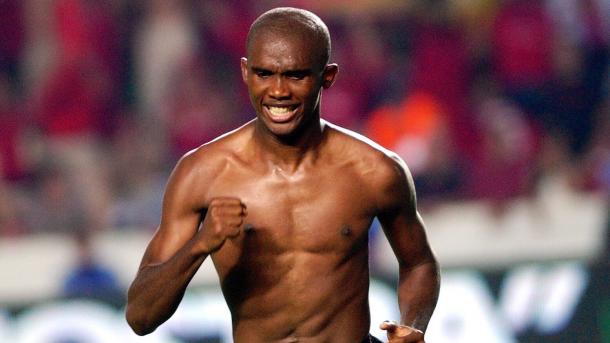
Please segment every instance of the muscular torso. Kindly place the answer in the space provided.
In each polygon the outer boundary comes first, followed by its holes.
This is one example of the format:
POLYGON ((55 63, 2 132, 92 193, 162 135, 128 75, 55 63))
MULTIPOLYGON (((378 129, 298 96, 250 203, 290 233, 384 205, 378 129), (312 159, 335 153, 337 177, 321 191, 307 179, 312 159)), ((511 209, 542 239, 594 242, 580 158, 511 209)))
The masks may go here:
POLYGON ((244 221, 245 230, 237 238, 228 240, 212 257, 220 278, 222 288, 233 317, 235 342, 358 342, 367 334, 370 323, 368 305, 368 229, 375 214, 375 203, 370 197, 371 191, 362 182, 364 170, 358 154, 346 155, 339 149, 324 149, 315 159, 305 162, 295 171, 287 173, 241 150, 228 154, 218 167, 219 171, 211 182, 203 199, 203 207, 214 197, 238 197, 247 207, 248 213, 244 221))

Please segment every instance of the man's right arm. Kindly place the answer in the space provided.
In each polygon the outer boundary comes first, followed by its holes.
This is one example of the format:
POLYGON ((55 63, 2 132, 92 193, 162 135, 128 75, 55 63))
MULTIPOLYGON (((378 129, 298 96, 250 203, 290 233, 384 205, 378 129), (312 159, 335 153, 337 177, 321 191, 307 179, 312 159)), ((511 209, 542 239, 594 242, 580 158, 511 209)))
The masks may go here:
POLYGON ((210 181, 210 174, 198 170, 195 156, 189 155, 180 161, 170 176, 164 196, 161 222, 146 250, 136 276, 128 292, 126 316, 128 323, 137 335, 144 335, 153 331, 173 314, 178 306, 190 281, 209 254, 219 249, 226 239, 239 235, 245 208, 238 199, 232 198, 212 199, 205 210, 202 200, 205 196, 204 188, 206 183, 210 181), (202 229, 197 229, 203 218, 202 229))

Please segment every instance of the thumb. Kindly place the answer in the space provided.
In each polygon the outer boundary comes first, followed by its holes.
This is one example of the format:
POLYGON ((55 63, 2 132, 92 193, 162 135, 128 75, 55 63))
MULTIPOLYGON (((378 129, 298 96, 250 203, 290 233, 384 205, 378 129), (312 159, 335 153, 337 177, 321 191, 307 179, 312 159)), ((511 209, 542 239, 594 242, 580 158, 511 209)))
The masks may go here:
POLYGON ((396 330, 397 326, 397 324, 395 321, 391 321, 387 320, 381 323, 379 327, 382 330, 384 330, 388 332, 388 333, 392 333, 396 330))
POLYGON ((423 341, 423 335, 424 335, 422 331, 409 326, 404 325, 400 325, 394 321, 385 321, 380 325, 380 329, 387 331, 387 335, 391 342, 394 339, 409 339, 409 341, 418 342, 423 341))

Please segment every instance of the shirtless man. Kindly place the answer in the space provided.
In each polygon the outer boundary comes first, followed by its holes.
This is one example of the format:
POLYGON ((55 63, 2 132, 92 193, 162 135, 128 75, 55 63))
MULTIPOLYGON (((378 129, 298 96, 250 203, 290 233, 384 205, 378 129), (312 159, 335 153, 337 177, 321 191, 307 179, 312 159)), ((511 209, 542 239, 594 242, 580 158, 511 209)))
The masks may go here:
POLYGON ((378 341, 369 335, 370 317, 368 302, 369 277, 368 230, 374 216, 380 220, 400 265, 398 292, 401 322, 381 322, 390 342, 424 342, 423 335, 436 303, 439 287, 439 269, 426 238, 422 221, 416 210, 414 186, 405 164, 395 155, 359 135, 320 119, 320 94, 333 84, 339 66, 329 63, 330 39, 326 25, 313 13, 291 8, 279 8, 265 13, 254 22, 247 38, 247 58, 241 59, 241 72, 257 117, 243 126, 186 154, 178 163, 169 180, 165 194, 160 225, 145 253, 137 275, 128 293, 127 320, 136 333, 142 335, 152 332, 174 313, 190 281, 204 260, 210 255, 218 273, 222 290, 232 315, 234 342, 319 342, 346 343, 378 341))

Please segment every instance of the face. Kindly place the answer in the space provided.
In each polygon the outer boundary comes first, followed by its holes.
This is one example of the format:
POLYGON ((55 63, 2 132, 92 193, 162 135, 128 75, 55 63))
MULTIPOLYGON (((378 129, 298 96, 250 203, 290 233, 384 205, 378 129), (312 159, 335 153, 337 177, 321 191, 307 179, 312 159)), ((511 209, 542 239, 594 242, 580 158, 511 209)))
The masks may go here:
POLYGON ((310 125, 319 127, 319 116, 320 94, 321 89, 331 87, 337 71, 337 65, 325 65, 320 61, 319 54, 314 53, 318 48, 313 40, 297 39, 293 36, 285 36, 275 33, 260 33, 254 39, 251 46, 248 59, 242 58, 241 63, 242 77, 248 88, 251 102, 257 114, 258 122, 269 132, 278 137, 289 137, 297 134, 310 125))

